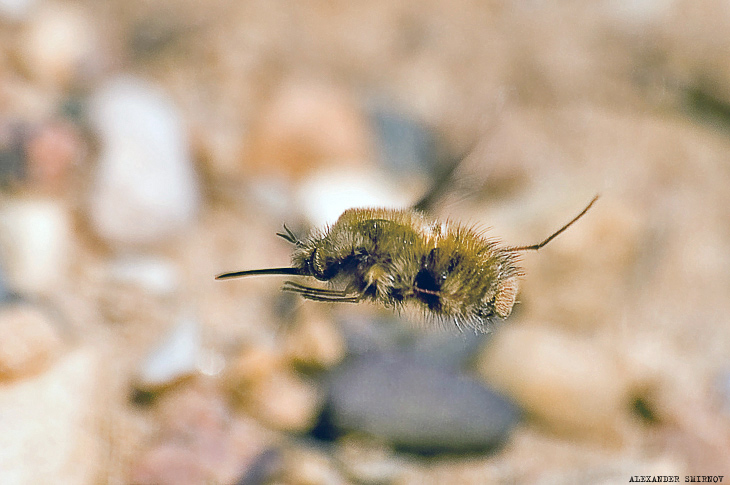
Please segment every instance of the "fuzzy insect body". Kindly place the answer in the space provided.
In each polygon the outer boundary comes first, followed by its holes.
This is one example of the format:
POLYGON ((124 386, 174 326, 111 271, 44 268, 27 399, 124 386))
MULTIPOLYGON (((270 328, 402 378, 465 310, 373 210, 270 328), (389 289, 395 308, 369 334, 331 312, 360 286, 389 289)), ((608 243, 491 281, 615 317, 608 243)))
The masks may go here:
POLYGON ((458 326, 485 330, 494 318, 509 317, 515 302, 522 272, 518 265, 520 251, 539 249, 584 215, 595 201, 596 196, 579 215, 539 244, 517 247, 504 247, 471 228, 452 222, 439 223, 414 210, 370 209, 352 209, 345 211, 332 226, 313 233, 305 239, 299 239, 285 227, 285 233, 277 234, 295 245, 291 267, 241 271, 219 275, 217 280, 243 276, 271 274, 304 276, 331 283, 332 288, 323 288, 286 280, 282 290, 297 293, 307 299, 326 302, 357 302, 371 300, 398 311, 410 306, 437 320, 450 321, 458 326))
POLYGON ((292 259, 294 267, 301 268, 300 274, 331 282, 344 289, 339 292, 287 283, 283 289, 296 292, 307 298, 325 301, 358 301, 368 299, 398 310, 409 304, 425 314, 451 320, 458 324, 475 327, 496 316, 506 318, 510 313, 517 294, 517 279, 521 273, 516 264, 517 253, 503 250, 493 241, 488 240, 472 229, 457 224, 432 222, 416 211, 380 209, 350 209, 342 214, 335 224, 326 230, 298 243, 292 259))

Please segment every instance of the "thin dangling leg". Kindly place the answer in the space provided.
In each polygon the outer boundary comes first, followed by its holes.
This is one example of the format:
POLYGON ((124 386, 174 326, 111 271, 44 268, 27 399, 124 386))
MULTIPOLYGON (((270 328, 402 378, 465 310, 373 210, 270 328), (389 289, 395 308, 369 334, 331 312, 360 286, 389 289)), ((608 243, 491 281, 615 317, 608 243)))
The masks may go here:
POLYGON ((286 281, 281 290, 291 292, 298 294, 304 298, 316 301, 346 303, 356 303, 360 301, 362 297, 340 290, 336 290, 306 286, 290 281, 286 281))

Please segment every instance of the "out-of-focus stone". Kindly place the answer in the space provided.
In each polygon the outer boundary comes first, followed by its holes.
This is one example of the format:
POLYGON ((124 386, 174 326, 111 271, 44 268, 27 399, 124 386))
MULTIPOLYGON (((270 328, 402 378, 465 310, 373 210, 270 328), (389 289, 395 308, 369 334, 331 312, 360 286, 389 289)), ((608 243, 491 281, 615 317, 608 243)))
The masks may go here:
POLYGON ((248 467, 253 466, 260 454, 269 446, 270 438, 265 430, 251 419, 232 415, 224 397, 215 386, 200 382, 193 383, 169 391, 158 399, 154 410, 160 427, 159 431, 131 466, 131 482, 140 485, 176 485, 208 483, 234 483, 248 467))
POLYGON ((713 0, 698 4, 689 0, 679 0, 670 2, 652 29, 644 29, 643 35, 652 36, 637 45, 644 46, 649 42, 656 46, 663 62, 654 69, 661 68, 654 74, 661 78, 662 86, 692 86, 699 90, 707 90, 708 98, 714 97, 724 103, 730 102, 730 91, 727 86, 730 79, 730 69, 724 59, 729 40, 728 33, 730 22, 726 4, 720 0, 713 0))
POLYGON ((11 21, 18 22, 26 19, 32 11, 38 0, 0 0, 0 18, 5 21, 11 21))
POLYGON ((620 440, 628 422, 632 401, 632 383, 628 374, 612 356, 590 340, 576 337, 550 328, 517 326, 504 326, 493 338, 483 352, 478 364, 479 371, 488 382, 512 398, 544 424, 558 432, 576 435, 596 435, 611 440, 620 440))
POLYGON ((144 362, 138 376, 137 385, 140 389, 147 390, 160 388, 186 377, 194 375, 198 370, 198 362, 202 352, 200 337, 200 330, 198 321, 190 317, 181 317, 165 337, 162 342, 155 347, 144 362))
POLYGON ((102 63, 99 36, 94 24, 81 8, 67 3, 43 3, 30 19, 24 36, 22 36, 18 56, 26 70, 36 79, 45 85, 59 90, 67 87, 72 83, 85 78, 99 70, 102 63))
POLYGON ((522 467, 505 466, 498 460, 476 457, 470 457, 463 459, 446 459, 434 460, 421 463, 417 466, 404 467, 397 480, 398 485, 433 485, 445 483, 455 483, 469 485, 501 483, 526 483, 532 481, 528 480, 522 481, 513 479, 509 472, 522 467))
POLYGON ((4 304, 9 301, 15 298, 15 296, 8 286, 7 279, 5 275, 3 266, 0 262, 0 304, 4 304))
POLYGON ((69 177, 72 166, 80 161, 86 149, 78 129, 70 123, 57 121, 40 126, 36 133, 32 135, 28 141, 27 151, 28 155, 28 169, 31 183, 40 188, 53 193, 61 193, 69 181, 69 177))
POLYGON ((35 199, 10 199, 0 203, 0 247, 7 270, 9 286, 20 292, 37 293, 46 293, 56 291, 63 283, 68 269, 71 240, 71 221, 67 210, 55 200, 35 199))
POLYGON ((108 270, 109 278, 115 283, 123 285, 128 284, 139 288, 148 293, 162 296, 171 295, 178 287, 180 276, 178 269, 172 261, 160 258, 140 255, 126 255, 109 261, 108 270))
POLYGON ((290 450, 284 455, 284 469, 281 477, 284 483, 296 485, 317 485, 322 484, 337 485, 349 483, 347 481, 337 469, 332 460, 325 452, 310 448, 299 448, 290 450))
POLYGON ((263 349, 251 349, 243 352, 232 365, 226 377, 229 388, 244 409, 273 428, 286 431, 307 431, 313 427, 323 400, 319 390, 314 384, 305 380, 289 369, 283 357, 263 349))
POLYGON ((288 328, 286 343, 286 353, 297 364, 314 368, 329 368, 342 360, 347 350, 344 337, 337 327, 333 319, 324 312, 322 308, 312 305, 302 306, 295 322, 288 328))
POLYGON ((0 467, 0 483, 48 483, 91 484, 98 483, 106 455, 102 433, 102 418, 106 409, 101 403, 98 388, 101 382, 99 371, 103 366, 100 356, 89 348, 81 348, 67 354, 46 371, 33 378, 20 380, 0 385, 0 467))
MULTIPOLYGON (((528 276, 524 279, 521 291, 521 308, 528 319, 547 320, 564 328, 587 329, 613 324, 612 316, 617 308, 621 308, 626 302, 626 282, 635 277, 642 263, 640 250, 642 238, 646 237, 646 221, 627 203, 607 193, 600 198, 586 215, 558 239, 549 244, 549 254, 530 256, 528 276), (600 252, 591 251, 596 247, 602 247, 600 252)), ((560 226, 560 221, 551 215, 552 222, 540 221, 542 234, 548 234, 560 226)), ((581 209, 581 205, 588 202, 587 196, 584 201, 577 201, 571 204, 576 208, 561 210, 564 221, 581 209)))
POLYGON ((375 170, 364 170, 348 168, 325 168, 311 173, 302 180, 297 187, 296 198, 299 206, 311 224, 316 227, 334 223, 345 210, 353 208, 372 207, 403 208, 408 207, 414 203, 421 191, 401 186, 395 183, 382 172, 375 170))
POLYGON ((47 315, 38 308, 24 303, 13 303, 0 307, 0 334, 4 336, 0 340, 0 382, 10 381, 35 374, 47 368, 60 353, 63 343, 57 328, 47 315))
POLYGON ((26 145, 28 136, 27 127, 20 123, 4 119, 0 119, 0 187, 5 188, 19 185, 26 177, 27 168, 26 145))
POLYGON ((94 128, 100 136, 101 151, 95 173, 89 203, 89 214, 94 230, 107 242, 125 247, 149 245, 162 242, 179 233, 192 222, 198 210, 201 198, 181 116, 172 101, 164 91, 142 80, 130 77, 119 77, 101 87, 92 98, 90 116, 94 128))
POLYGON ((335 455, 348 475, 355 479, 359 483, 373 484, 378 483, 399 483, 406 468, 406 463, 402 456, 393 452, 392 448, 385 443, 359 435, 349 435, 338 440, 335 455))
POLYGON ((438 152, 435 138, 430 130, 422 124, 400 112, 376 107, 371 115, 378 142, 377 147, 381 164, 396 173, 423 174, 433 172, 438 162, 438 152))
POLYGON ((241 475, 237 482, 236 480, 236 485, 260 485, 272 483, 277 483, 274 479, 280 475, 283 468, 283 457, 280 449, 276 448, 270 448, 265 450, 257 456, 247 469, 241 475))
POLYGON ((330 382, 329 408, 332 423, 339 429, 345 431, 359 431, 377 437, 401 448, 425 453, 482 451, 503 444, 519 417, 519 410, 507 400, 481 384, 451 369, 444 369, 409 354, 368 354, 358 357, 347 363, 334 374, 330 382))
POLYGON ((262 108, 251 129, 248 147, 245 157, 246 164, 256 173, 274 176, 298 177, 317 167, 327 163, 361 164, 369 159, 371 154, 371 135, 366 118, 348 92, 335 87, 316 83, 291 81, 279 87, 262 108))

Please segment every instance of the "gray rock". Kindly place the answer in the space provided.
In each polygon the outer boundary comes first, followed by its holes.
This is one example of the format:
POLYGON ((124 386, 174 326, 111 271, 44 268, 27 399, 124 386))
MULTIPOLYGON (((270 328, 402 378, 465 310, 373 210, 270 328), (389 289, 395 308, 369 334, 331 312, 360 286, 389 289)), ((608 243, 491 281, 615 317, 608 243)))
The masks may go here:
POLYGON ((492 334, 479 333, 472 331, 457 332, 448 330, 444 331, 436 330, 417 335, 412 344, 408 349, 412 353, 419 358, 426 359, 435 365, 446 368, 451 368, 456 370, 464 368, 477 356, 479 351, 489 339, 492 334))
POLYGON ((341 431, 360 431, 385 439, 398 448, 422 453, 479 451, 495 447, 504 442, 519 418, 519 411, 513 404, 478 382, 464 375, 406 354, 392 353, 388 354, 369 354, 358 357, 341 367, 332 377, 330 383, 329 408, 333 425, 341 431))

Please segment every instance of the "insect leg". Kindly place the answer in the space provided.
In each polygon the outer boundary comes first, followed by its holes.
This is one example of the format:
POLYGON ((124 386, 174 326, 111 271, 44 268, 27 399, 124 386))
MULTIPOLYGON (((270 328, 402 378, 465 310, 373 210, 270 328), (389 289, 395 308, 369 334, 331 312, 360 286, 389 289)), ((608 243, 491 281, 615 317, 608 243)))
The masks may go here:
POLYGON ((285 281, 284 286, 286 291, 315 291, 320 294, 324 295, 335 296, 346 296, 349 294, 343 290, 339 290, 306 286, 292 281, 285 281))
POLYGON ((296 283, 292 281, 286 281, 281 290, 296 293, 304 298, 316 301, 331 302, 343 302, 356 303, 360 301, 361 297, 358 295, 354 295, 341 290, 334 290, 307 286, 296 283))

